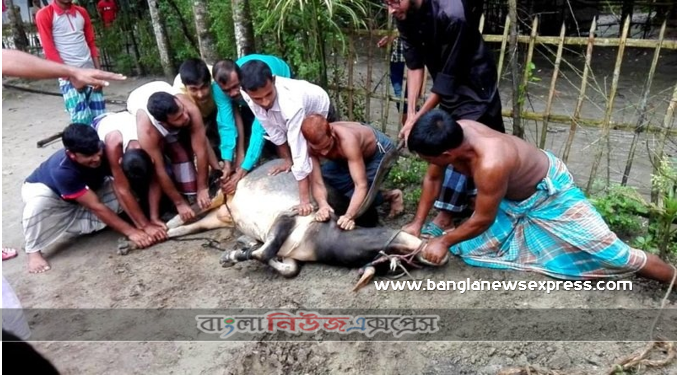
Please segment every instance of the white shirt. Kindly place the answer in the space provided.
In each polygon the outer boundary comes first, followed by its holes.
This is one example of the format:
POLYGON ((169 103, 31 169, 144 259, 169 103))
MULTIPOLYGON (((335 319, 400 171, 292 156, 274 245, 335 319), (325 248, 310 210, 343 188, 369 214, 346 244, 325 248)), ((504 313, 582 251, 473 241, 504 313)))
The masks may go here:
POLYGON ((267 133, 267 139, 278 146, 288 142, 291 151, 293 162, 291 170, 297 181, 303 180, 312 172, 312 162, 309 156, 307 143, 301 132, 301 124, 307 115, 320 114, 327 117, 330 105, 330 98, 326 91, 319 86, 303 80, 298 80, 275 76, 276 99, 270 110, 266 110, 254 103, 243 89, 242 96, 267 133))
POLYGON ((152 81, 138 87, 129 94, 127 101, 127 111, 133 115, 136 119, 137 112, 140 110, 144 111, 153 125, 163 137, 172 134, 178 133, 178 129, 171 132, 162 126, 150 113, 147 108, 148 101, 151 95, 157 92, 165 92, 174 95, 178 93, 169 83, 162 81, 152 81))
POLYGON ((96 129, 100 139, 104 142, 107 135, 115 131, 120 132, 122 139, 124 153, 126 151, 128 146, 131 141, 138 141, 136 117, 127 111, 121 112, 108 112, 98 123, 96 129))

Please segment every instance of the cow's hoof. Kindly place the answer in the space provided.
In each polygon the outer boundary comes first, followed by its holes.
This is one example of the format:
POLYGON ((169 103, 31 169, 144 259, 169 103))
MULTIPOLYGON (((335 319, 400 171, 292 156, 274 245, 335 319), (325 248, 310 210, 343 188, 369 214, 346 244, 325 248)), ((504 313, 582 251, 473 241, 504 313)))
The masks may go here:
POLYGON ((132 247, 130 243, 127 239, 123 238, 120 238, 118 242, 117 250, 117 254, 123 256, 128 254, 132 247))
POLYGON ((237 262, 234 258, 234 251, 226 251, 220 258, 219 262, 223 268, 226 268, 231 267, 237 263, 237 262))

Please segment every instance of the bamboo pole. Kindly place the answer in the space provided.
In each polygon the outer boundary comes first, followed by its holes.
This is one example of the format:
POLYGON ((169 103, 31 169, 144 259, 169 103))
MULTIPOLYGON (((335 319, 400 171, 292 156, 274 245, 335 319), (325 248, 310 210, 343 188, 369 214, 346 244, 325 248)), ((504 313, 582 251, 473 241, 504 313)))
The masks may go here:
MULTIPOLYGON (((671 131, 673 121, 673 117, 677 108, 677 83, 674 88, 672 97, 665 115, 656 151, 656 157, 654 158, 653 169, 654 175, 657 171, 661 160, 662 159, 667 136, 671 131)), ((655 184, 652 184, 651 199, 653 203, 657 203, 658 199, 658 192, 655 184)))
POLYGON ((498 71, 497 86, 499 88, 502 74, 505 55, 506 45, 507 45, 510 23, 510 17, 506 17, 503 37, 501 43, 501 47, 498 65, 498 71))
MULTIPOLYGON (((370 31, 367 42, 368 43, 367 50, 367 67, 366 90, 367 92, 371 93, 372 87, 373 59, 372 60, 373 54, 372 31, 373 21, 370 21, 368 26, 370 31)), ((371 120, 371 107, 370 94, 365 97, 365 116, 364 121, 370 124, 371 120)), ((371 13, 370 18, 371 20, 371 13)))
MULTIPOLYGON (((338 53, 334 52, 333 55, 334 55, 333 68, 333 75, 334 85, 336 86, 340 86, 339 68, 338 57, 338 53)), ((336 108, 337 111, 342 118, 343 114, 340 114, 340 108, 338 107, 341 97, 341 90, 335 90, 334 93, 334 102, 337 107, 336 108)))
POLYGON ((521 114, 519 87, 518 51, 519 46, 518 43, 518 35, 517 26, 518 24, 516 0, 509 0, 509 16, 511 20, 509 42, 511 61, 512 104, 513 134, 518 137, 523 138, 524 132, 521 122, 520 114, 521 114))
MULTIPOLYGON (((604 122, 604 120, 583 118, 579 118, 577 121, 578 125, 594 128, 601 128, 604 122)), ((572 121, 572 117, 567 115, 550 114, 549 119, 550 123, 565 124, 570 124, 572 121)), ((634 131, 636 127, 636 123, 618 123, 612 121, 609 126, 615 130, 628 131, 634 131)), ((522 116, 525 120, 543 121, 546 115, 541 112, 523 111, 522 116)), ((343 91, 355 93, 362 96, 370 94, 362 89, 352 89, 349 87, 340 86, 339 89, 343 91)), ((661 133, 663 127, 647 127, 645 131, 651 134, 661 133)), ((512 117, 512 110, 502 110, 502 117, 512 117)), ((371 99, 385 100, 385 96, 371 94, 371 99)), ((677 136, 677 129, 672 129, 668 131, 668 135, 673 136, 677 136)), ((337 86, 329 85, 328 90, 336 90, 337 86)), ((397 97, 391 96, 392 101, 397 97)))
POLYGON ((660 56, 661 44, 664 39, 664 35, 667 21, 664 21, 659 34, 659 42, 656 47, 651 65, 640 102, 639 111, 639 115, 636 128, 633 137, 621 184, 625 186, 627 183, 635 155, 637 144, 639 140, 639 136, 643 130, 646 118, 646 113, 648 105, 648 99, 657 64, 660 56))
POLYGON ((563 22, 561 29, 560 37, 561 41, 558 47, 555 64, 550 86, 549 93, 546 105, 541 137, 539 147, 544 150, 545 146, 547 136, 548 121, 551 111, 554 94, 556 90, 556 84, 559 72, 560 65, 562 58, 563 48, 563 44, 566 28, 563 22))
POLYGON ((586 189, 586 193, 590 192, 594 178, 597 173, 605 142, 609 142, 610 125, 612 114, 613 106, 617 90, 620 73, 625 46, 625 42, 629 29, 630 19, 626 18, 623 28, 621 42, 618 52, 613 74, 612 82, 610 92, 608 99, 604 118, 602 126, 602 134, 596 155, 594 159, 590 175, 586 189))
MULTIPOLYGON (((625 47, 642 48, 656 48, 657 40, 652 39, 648 40, 644 39, 627 39, 625 43, 625 47)), ((612 47, 620 45, 621 40, 618 38, 595 38, 594 46, 612 47)), ((557 36, 538 36, 534 42, 545 45, 558 45, 561 39, 557 36)), ((573 45, 586 46, 588 43, 589 37, 565 37, 564 45, 573 45)), ((504 35, 498 35, 488 34, 484 36, 484 42, 502 42, 504 35)), ((669 40, 663 42, 662 48, 668 50, 677 50, 677 40, 669 40)), ((517 43, 527 44, 531 42, 531 37, 524 35, 517 38, 517 43)), ((387 34, 387 30, 374 30, 374 35, 383 35, 387 34)), ((358 30, 357 34, 366 34, 366 30, 358 30)))
POLYGON ((353 91, 354 83, 354 67, 355 63, 354 48, 353 37, 354 39, 354 34, 350 33, 349 36, 348 76, 348 118, 350 121, 354 121, 354 89, 353 91))
POLYGON ((594 44, 597 18, 595 17, 592 22, 588 38, 588 43, 586 52, 585 63, 583 71, 581 84, 575 109, 570 122, 570 129, 563 156, 563 162, 566 163, 568 159, 575 135, 576 130, 585 96, 587 85, 587 79, 591 65, 592 53, 594 44))
MULTIPOLYGON (((389 113, 390 97, 389 92, 390 88, 389 86, 390 78, 384 85, 385 103, 382 107, 381 120, 381 127, 383 133, 387 134, 387 126, 389 118, 389 113)), ((385 61, 385 65, 387 68, 387 74, 389 79, 392 73, 390 69, 390 60, 393 48, 392 43, 387 43, 388 47, 386 48, 385 61)), ((389 31, 392 31, 392 17, 388 17, 387 26, 389 31)), ((390 39, 392 36, 392 32, 388 36, 390 39)), ((383 101, 380 102, 383 104, 383 101)))
MULTIPOLYGON (((521 85, 519 89, 519 94, 518 109, 521 115, 525 99, 527 95, 529 78, 530 67, 533 57, 534 46, 538 28, 538 16, 536 16, 532 22, 531 37, 531 41, 528 46, 527 55, 523 72, 521 85)), ((519 135, 522 139, 524 136, 524 129, 522 125, 521 131, 521 135, 519 135)))

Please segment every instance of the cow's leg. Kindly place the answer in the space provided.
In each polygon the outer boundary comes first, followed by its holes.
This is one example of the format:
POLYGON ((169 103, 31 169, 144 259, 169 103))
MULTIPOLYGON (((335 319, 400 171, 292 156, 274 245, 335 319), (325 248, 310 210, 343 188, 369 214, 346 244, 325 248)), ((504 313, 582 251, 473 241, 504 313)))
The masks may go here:
POLYGON ((236 250, 232 250, 224 252, 220 259, 220 264, 224 267, 228 267, 233 265, 236 263, 246 261, 251 259, 251 250, 247 251, 238 249, 236 250))
POLYGON ((296 218, 296 214, 292 213, 287 214, 285 213, 278 217, 271 228, 267 236, 266 241, 261 247, 251 252, 251 257, 267 264, 271 259, 275 258, 278 252, 289 236, 294 228, 296 218))
POLYGON ((170 229, 167 232, 168 237, 171 238, 178 237, 201 232, 213 229, 230 226, 219 218, 219 210, 212 210, 203 218, 193 223, 186 225, 184 225, 170 229))
MULTIPOLYGON (((198 207, 192 207, 196 212, 199 215, 205 212, 213 210, 216 208, 222 209, 222 206, 224 202, 224 196, 220 190, 212 199, 210 204, 207 208, 203 209, 199 209, 198 207)), ((181 218, 178 214, 166 223, 167 226, 170 230, 184 225, 184 221, 181 218)))
POLYGON ((300 271, 299 263, 295 260, 291 258, 283 258, 281 261, 274 258, 270 260, 269 259, 268 264, 283 276, 289 278, 297 276, 300 271))

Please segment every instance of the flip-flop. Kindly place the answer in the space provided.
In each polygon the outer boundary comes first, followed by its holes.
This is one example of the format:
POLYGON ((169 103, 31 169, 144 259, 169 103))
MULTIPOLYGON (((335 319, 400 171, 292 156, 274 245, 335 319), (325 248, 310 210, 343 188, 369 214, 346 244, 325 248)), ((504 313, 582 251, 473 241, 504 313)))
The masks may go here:
POLYGON ((17 256, 17 252, 16 249, 5 247, 3 247, 2 250, 2 260, 4 261, 13 258, 17 256))
POLYGON ((430 222, 426 223, 421 231, 421 237, 430 238, 439 237, 443 235, 445 231, 433 222, 432 221, 430 222))

